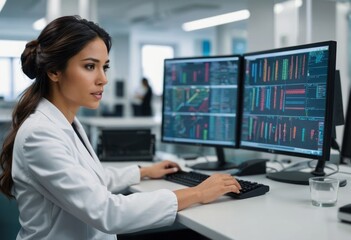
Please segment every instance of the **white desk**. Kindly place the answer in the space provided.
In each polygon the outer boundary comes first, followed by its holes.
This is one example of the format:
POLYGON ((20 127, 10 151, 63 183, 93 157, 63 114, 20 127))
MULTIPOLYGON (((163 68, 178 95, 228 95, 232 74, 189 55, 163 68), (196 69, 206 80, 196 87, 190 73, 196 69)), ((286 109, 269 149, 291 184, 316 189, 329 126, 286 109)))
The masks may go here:
POLYGON ((1 114, 0 119, 0 123, 11 123, 12 119, 12 117, 10 115, 6 116, 2 116, 1 114))
POLYGON ((0 146, 2 146, 5 135, 7 134, 11 127, 12 119, 12 109, 2 108, 0 110, 0 146))
POLYGON ((156 131, 155 129, 161 125, 161 118, 153 117, 141 117, 129 118, 107 117, 79 117, 79 121, 88 128, 88 133, 90 137, 90 141, 96 152, 97 148, 100 131, 103 129, 130 129, 149 128, 152 130, 156 131))
POLYGON ((12 119, 12 113, 13 109, 1 108, 0 111, 0 124, 3 123, 11 123, 12 119))
MULTIPOLYGON (((351 224, 342 223, 338 220, 337 215, 338 208, 343 205, 351 203, 351 175, 340 175, 348 179, 348 185, 339 189, 339 193, 337 205, 333 207, 325 208, 312 206, 310 199, 309 186, 296 185, 277 182, 266 178, 262 175, 256 176, 239 177, 242 179, 261 182, 270 186, 270 191, 266 194, 262 196, 241 200, 235 200, 228 197, 223 197, 213 203, 202 205, 196 205, 179 212, 177 218, 178 222, 212 239, 220 240, 223 239, 254 240, 258 239, 269 240, 351 240, 351 224)), ((161 188, 165 188, 173 190, 183 188, 183 186, 163 180, 144 180, 140 184, 130 187, 130 191, 135 192, 143 192, 156 190, 161 188)), ((119 165, 119 163, 108 163, 108 165, 119 165)), ((351 173, 351 168, 346 170, 351 173)))

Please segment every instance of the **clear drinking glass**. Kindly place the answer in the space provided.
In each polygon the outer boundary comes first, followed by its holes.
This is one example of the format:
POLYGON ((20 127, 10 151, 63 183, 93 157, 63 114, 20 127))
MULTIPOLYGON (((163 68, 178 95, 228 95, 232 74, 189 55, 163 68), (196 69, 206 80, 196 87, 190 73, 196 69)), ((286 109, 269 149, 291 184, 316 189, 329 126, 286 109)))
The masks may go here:
POLYGON ((317 206, 324 207, 328 207, 336 205, 338 192, 339 184, 339 179, 330 177, 313 177, 309 179, 310 192, 311 194, 312 205, 317 206))

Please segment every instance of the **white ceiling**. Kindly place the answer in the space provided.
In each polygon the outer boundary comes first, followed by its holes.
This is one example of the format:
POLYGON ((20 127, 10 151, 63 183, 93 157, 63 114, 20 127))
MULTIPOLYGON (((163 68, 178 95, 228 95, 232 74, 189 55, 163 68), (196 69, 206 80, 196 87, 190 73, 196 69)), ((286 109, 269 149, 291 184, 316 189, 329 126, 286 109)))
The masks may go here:
MULTIPOLYGON (((110 33, 115 34, 122 32, 126 32, 130 27, 136 25, 151 28, 179 28, 183 22, 230 12, 246 8, 247 0, 97 0, 97 10, 98 20, 101 26, 105 27, 110 33)), ((39 34, 32 30, 32 23, 38 19, 46 16, 47 0, 8 0, 0 14, 0 37, 15 38, 22 35, 24 39, 39 34)))
POLYGON ((214 16, 222 13, 226 13, 247 8, 246 7, 246 0, 130 0, 126 1, 120 0, 116 1, 110 0, 99 1, 99 18, 102 24, 108 24, 109 21, 116 21, 121 24, 131 25, 135 25, 135 24, 147 26, 180 28, 181 24, 186 21, 196 20, 200 18, 214 16))
MULTIPOLYGON (((248 4, 254 5, 254 1, 264 1, 277 3, 286 1, 288 0, 190 0, 97 0, 97 11, 98 21, 100 25, 107 29, 110 34, 126 33, 132 26, 136 26, 148 28, 167 29, 180 29, 182 23, 193 20, 244 9, 249 9, 248 4)), ((47 0, 8 0, 0 14, 0 39, 26 39, 34 37, 39 34, 32 29, 32 23, 38 19, 46 16, 47 4, 47 0)), ((236 22, 235 28, 246 28, 246 21, 236 22)), ((325 1, 332 1, 349 2, 350 0, 322 0, 325 1)), ((73 1, 71 0, 61 0, 64 1, 73 1)))

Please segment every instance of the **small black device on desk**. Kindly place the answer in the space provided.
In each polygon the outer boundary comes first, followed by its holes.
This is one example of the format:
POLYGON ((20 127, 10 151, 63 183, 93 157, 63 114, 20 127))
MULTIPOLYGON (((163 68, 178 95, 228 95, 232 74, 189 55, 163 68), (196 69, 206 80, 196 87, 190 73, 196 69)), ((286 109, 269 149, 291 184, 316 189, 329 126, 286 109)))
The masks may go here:
MULTIPOLYGON (((236 193, 232 192, 226 194, 226 195, 236 199, 243 199, 262 195, 269 191, 269 186, 262 184, 254 182, 237 179, 236 180, 238 181, 242 188, 240 193, 236 193)), ((180 171, 175 173, 169 174, 165 176, 165 180, 191 187, 196 186, 209 177, 209 175, 204 174, 197 172, 192 171, 188 172, 182 171, 180 171)))
POLYGON ((347 205, 340 207, 338 211, 338 218, 342 221, 346 222, 351 223, 351 204, 347 204, 347 205))
POLYGON ((244 176, 261 174, 265 174, 266 172, 266 162, 269 160, 267 159, 253 159, 245 161, 238 165, 238 167, 231 170, 231 175, 238 176, 244 176))
MULTIPOLYGON (((231 175, 236 176, 246 176, 251 175, 266 174, 266 162, 270 160, 267 159, 249 159, 251 160, 246 160, 235 167, 230 168, 229 172, 230 172, 231 175)), ((190 165, 186 165, 191 168, 193 167, 190 165)))

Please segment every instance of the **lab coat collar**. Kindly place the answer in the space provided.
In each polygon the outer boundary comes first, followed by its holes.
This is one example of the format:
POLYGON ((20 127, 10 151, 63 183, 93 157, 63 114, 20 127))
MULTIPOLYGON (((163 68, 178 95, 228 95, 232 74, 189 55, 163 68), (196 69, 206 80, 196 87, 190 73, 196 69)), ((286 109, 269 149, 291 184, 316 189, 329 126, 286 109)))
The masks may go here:
POLYGON ((70 138, 75 145, 81 155, 86 161, 88 164, 94 171, 100 180, 101 182, 105 184, 104 174, 103 173, 103 169, 97 156, 94 151, 82 126, 78 119, 75 116, 74 123, 77 129, 89 151, 89 153, 74 131, 73 127, 60 110, 54 105, 49 101, 47 99, 43 98, 38 105, 37 110, 43 114, 59 128, 61 128, 70 138))
POLYGON ((71 125, 69 122, 60 110, 53 104, 49 101, 47 99, 43 98, 39 103, 36 110, 37 111, 41 112, 43 114, 49 119, 53 122, 54 122, 56 126, 62 129, 72 129, 71 125))

